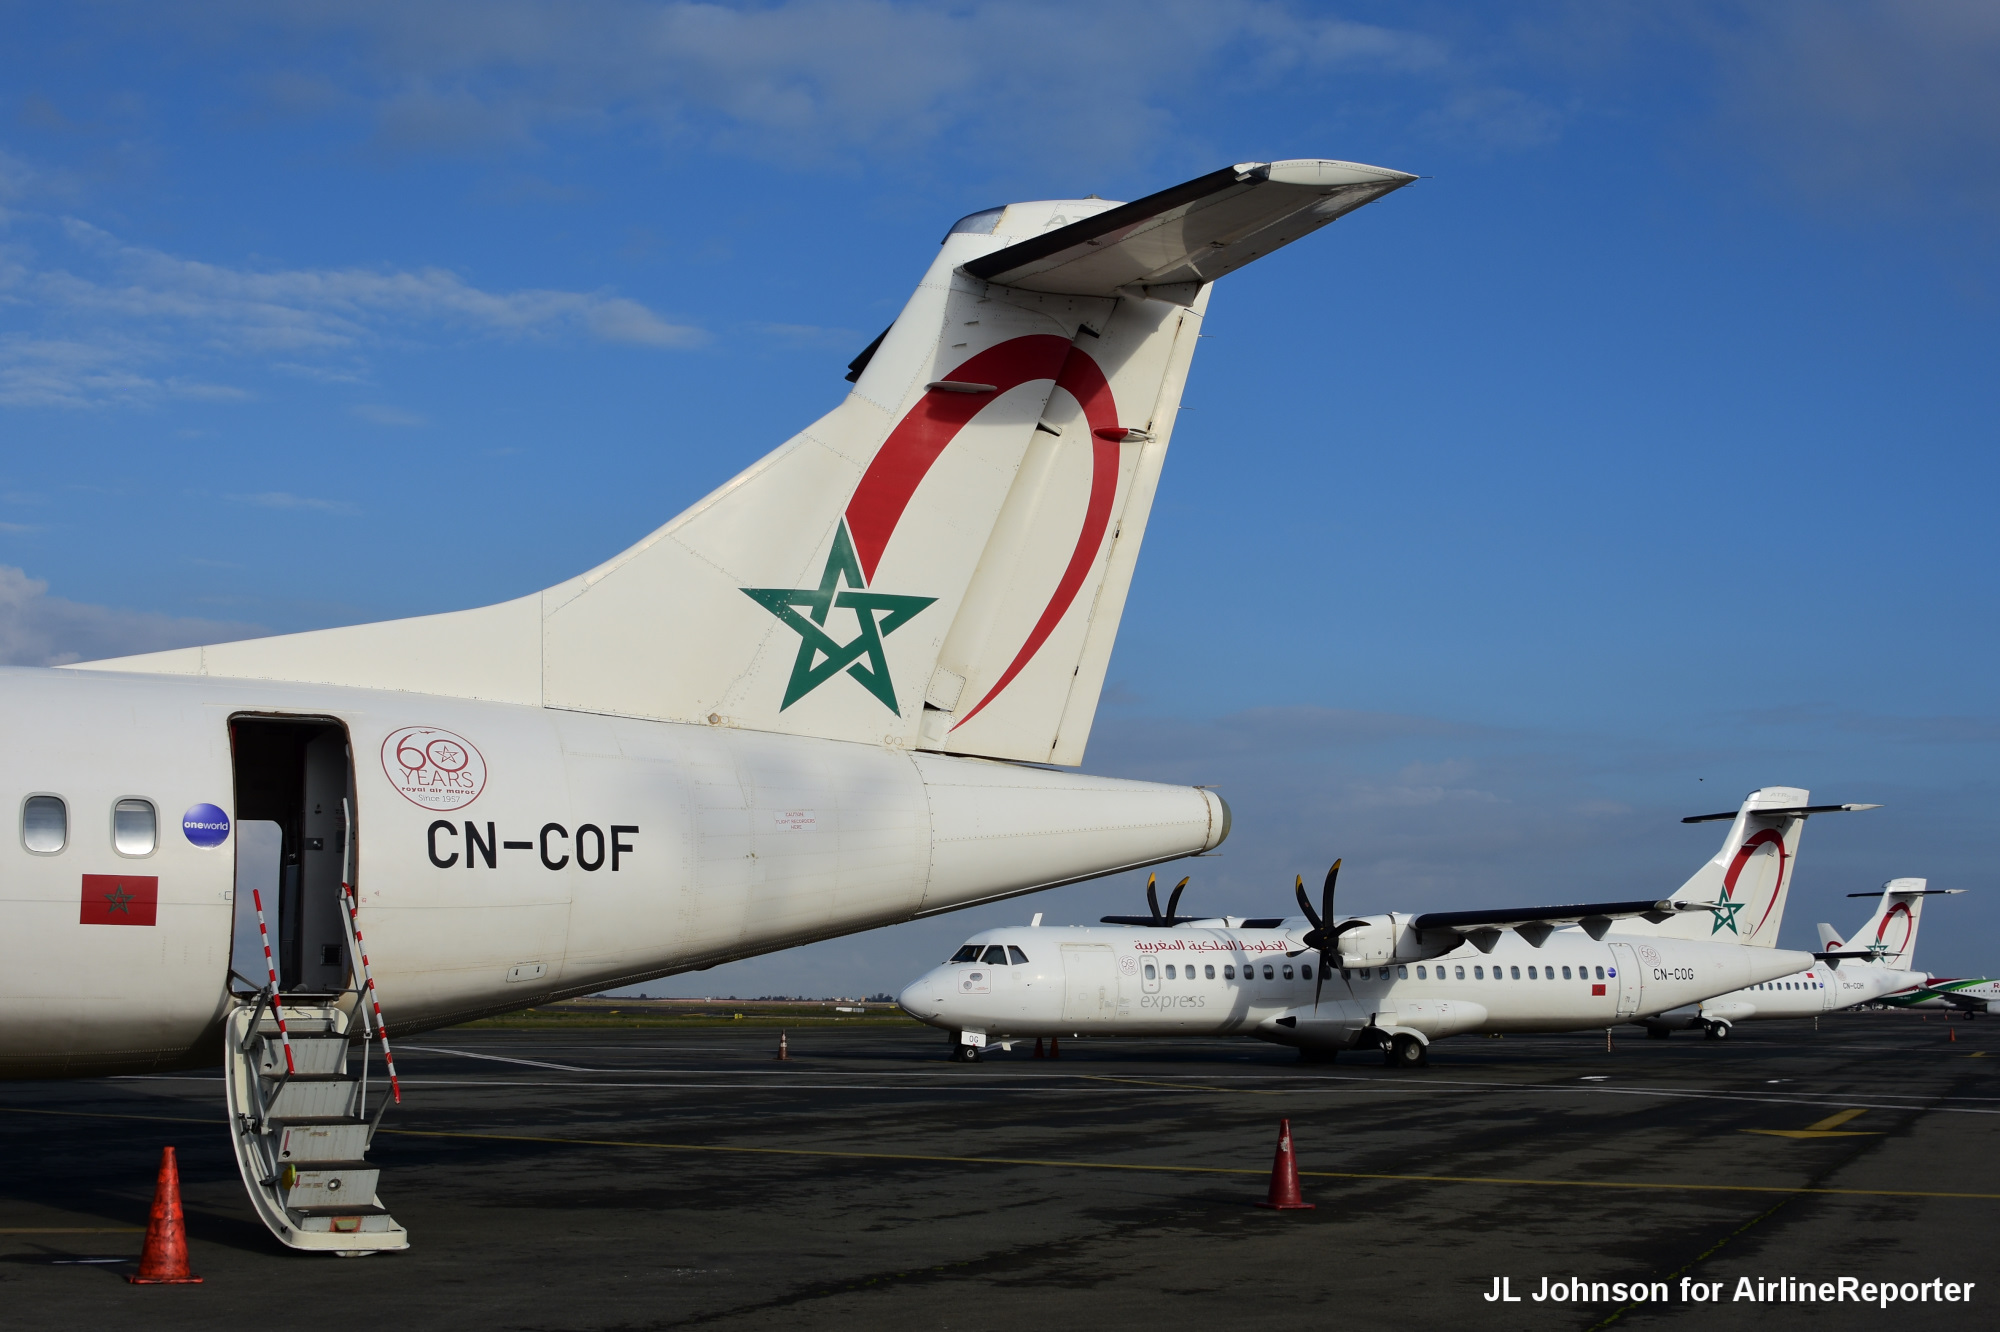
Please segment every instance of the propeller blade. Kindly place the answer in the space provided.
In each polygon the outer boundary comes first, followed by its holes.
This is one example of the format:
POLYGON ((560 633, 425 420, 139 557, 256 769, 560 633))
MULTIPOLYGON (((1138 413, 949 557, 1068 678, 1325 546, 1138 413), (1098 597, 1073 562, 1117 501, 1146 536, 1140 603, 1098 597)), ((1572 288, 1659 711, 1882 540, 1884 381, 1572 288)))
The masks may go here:
POLYGON ((1315 1012, 1319 1004, 1328 966, 1324 954, 1322 954, 1315 987, 1314 1006, 1315 1012))
POLYGON ((1178 903, 1189 881, 1189 877, 1184 877, 1171 892, 1168 902, 1166 913, 1170 923, 1177 915, 1178 903))
POLYGON ((1338 857, 1329 870, 1323 885, 1322 912, 1323 919, 1330 922, 1335 918, 1334 911, 1335 886, 1342 862, 1338 857))
POLYGON ((1315 930, 1324 927, 1325 919, 1315 912, 1310 901, 1304 892, 1302 876, 1295 876, 1295 895, 1303 913, 1315 930))
POLYGON ((1151 915, 1156 922, 1160 919, 1161 913, 1156 890, 1156 875, 1149 874, 1146 889, 1146 893, 1151 915))

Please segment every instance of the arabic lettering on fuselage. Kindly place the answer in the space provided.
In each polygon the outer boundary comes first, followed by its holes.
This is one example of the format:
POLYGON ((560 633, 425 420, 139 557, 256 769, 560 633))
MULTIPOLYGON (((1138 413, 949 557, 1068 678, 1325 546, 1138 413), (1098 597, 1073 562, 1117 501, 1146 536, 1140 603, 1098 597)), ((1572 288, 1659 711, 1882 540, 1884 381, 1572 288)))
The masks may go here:
POLYGON ((1170 951, 1250 952, 1285 952, 1297 946, 1288 940, 1267 940, 1204 938, 1200 939, 1138 940, 1132 945, 1136 951, 1158 953, 1170 951))

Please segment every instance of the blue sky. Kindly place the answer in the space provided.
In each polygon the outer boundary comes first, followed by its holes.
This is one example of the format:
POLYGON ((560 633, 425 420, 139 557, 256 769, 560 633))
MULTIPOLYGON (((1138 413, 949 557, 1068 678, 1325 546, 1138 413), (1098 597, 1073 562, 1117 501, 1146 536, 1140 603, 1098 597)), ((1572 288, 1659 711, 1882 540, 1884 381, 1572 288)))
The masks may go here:
MULTIPOLYGON (((639 538, 838 401, 845 364, 897 310, 952 218, 1007 199, 1145 193, 1236 160, 1328 155, 1401 168, 1426 180, 1219 284, 1086 766, 1123 775, 1221 783, 1238 821, 1224 855, 1192 865, 1207 910, 1273 910, 1292 878, 1344 854, 1352 910, 1667 891, 1713 851, 1714 829, 1677 824, 1777 782, 1889 807, 1809 828, 1786 940, 1861 915, 1843 895, 1910 873, 1974 892, 1934 909, 1920 962, 1945 974, 2000 967, 1994 848, 1996 221, 2000 221, 2000 20, 1988 4, 1241 4, 493 3, 0 6, 11 40, 0 48, 0 659, 31 664, 478 605, 553 584, 639 538)), ((740 994, 891 989, 982 923, 1132 910, 1138 884, 1120 879, 716 970, 698 988, 740 994)))

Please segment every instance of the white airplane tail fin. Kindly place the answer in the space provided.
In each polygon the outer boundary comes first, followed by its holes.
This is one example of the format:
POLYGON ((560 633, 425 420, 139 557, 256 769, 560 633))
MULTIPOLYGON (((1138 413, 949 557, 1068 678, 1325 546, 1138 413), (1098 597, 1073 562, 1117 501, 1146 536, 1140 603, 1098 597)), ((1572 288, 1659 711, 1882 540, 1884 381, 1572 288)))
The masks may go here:
POLYGON ((1775 947, 1779 933, 1803 826, 1812 814, 1876 808, 1872 805, 1809 805, 1809 792, 1800 788, 1770 787, 1751 792, 1737 812, 1692 816, 1683 823, 1729 821, 1729 830, 1719 851, 1671 896, 1673 901, 1712 908, 1684 911, 1658 924, 1621 921, 1621 930, 1669 937, 1728 938, 1750 946, 1775 947))
POLYGON ((853 363, 854 390, 832 412, 662 528, 595 570, 536 595, 473 611, 91 663, 97 669, 185 672, 388 688, 1064 764, 1080 763, 1212 281, 1415 179, 1403 173, 1331 160, 1239 164, 1127 205, 1094 199, 1008 205, 961 220, 892 327, 853 363))
POLYGON ((1954 895, 1965 890, 1929 890, 1926 879, 1910 877, 1889 880, 1877 893, 1849 894, 1853 897, 1877 897, 1879 905, 1861 928, 1847 938, 1846 945, 1851 950, 1866 950, 1877 963, 1900 970, 1914 970, 1914 952, 1924 899, 1934 895, 1954 895))

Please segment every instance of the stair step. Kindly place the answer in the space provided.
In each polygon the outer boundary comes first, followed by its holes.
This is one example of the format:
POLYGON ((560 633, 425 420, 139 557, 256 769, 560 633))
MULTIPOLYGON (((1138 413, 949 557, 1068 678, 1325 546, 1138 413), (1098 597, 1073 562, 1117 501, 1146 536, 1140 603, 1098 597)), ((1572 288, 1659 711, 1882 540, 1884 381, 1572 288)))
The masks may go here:
POLYGON ((365 1152, 368 1140, 368 1124, 352 1119, 307 1119, 276 1124, 276 1157, 281 1162, 298 1164, 306 1162, 339 1162, 359 1160, 365 1152))
MULTIPOLYGON (((379 1235, 391 1234, 402 1240, 402 1229, 385 1210, 372 1213, 344 1212, 334 1215, 298 1218, 297 1229, 303 1234, 336 1234, 379 1235)), ((374 1248, 407 1248, 405 1240, 401 1242, 380 1243, 357 1247, 374 1248)))
MULTIPOLYGON (((345 1071, 348 1042, 344 1034, 327 1032, 294 1033, 291 1041, 292 1067, 296 1076, 325 1075, 342 1075, 345 1071)), ((282 1076, 287 1072, 284 1044, 272 1032, 260 1040, 253 1054, 254 1068, 259 1075, 267 1077, 282 1076)))
POLYGON ((359 1205, 350 1204, 320 1205, 288 1208, 294 1215, 305 1218, 386 1217, 390 1215, 387 1208, 373 1202, 359 1205))
POLYGON ((308 1077, 293 1079, 266 1090, 268 1113, 270 1119, 290 1121, 359 1116, 361 1084, 357 1079, 308 1077))
POLYGON ((278 1175, 277 1186, 281 1204, 290 1212, 305 1214, 314 1208, 330 1208, 346 1213, 356 1211, 356 1200, 372 1200, 375 1196, 380 1173, 379 1167, 361 1161, 311 1162, 290 1164, 278 1175))

